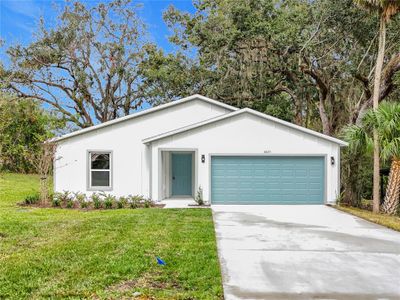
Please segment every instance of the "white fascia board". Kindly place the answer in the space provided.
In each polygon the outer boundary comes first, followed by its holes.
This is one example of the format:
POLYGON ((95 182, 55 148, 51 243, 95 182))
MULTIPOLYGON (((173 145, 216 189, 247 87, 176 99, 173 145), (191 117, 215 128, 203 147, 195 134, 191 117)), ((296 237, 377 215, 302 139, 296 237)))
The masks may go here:
POLYGON ((164 109, 178 105, 187 102, 198 99, 230 110, 235 111, 239 109, 229 105, 212 99, 198 94, 195 94, 190 96, 151 108, 129 115, 112 120, 96 125, 86 128, 67 134, 61 136, 56 138, 51 139, 51 142, 58 142, 72 137, 90 132, 96 130, 125 121, 132 119, 155 112, 164 109))
POLYGON ((229 118, 233 117, 240 114, 247 113, 263 118, 282 125, 295 129, 314 136, 321 138, 340 145, 341 146, 348 146, 348 143, 330 136, 311 130, 271 116, 265 114, 248 108, 243 109, 239 110, 214 118, 197 123, 170 131, 150 137, 142 140, 143 144, 148 144, 154 141, 158 140, 190 130, 229 118))

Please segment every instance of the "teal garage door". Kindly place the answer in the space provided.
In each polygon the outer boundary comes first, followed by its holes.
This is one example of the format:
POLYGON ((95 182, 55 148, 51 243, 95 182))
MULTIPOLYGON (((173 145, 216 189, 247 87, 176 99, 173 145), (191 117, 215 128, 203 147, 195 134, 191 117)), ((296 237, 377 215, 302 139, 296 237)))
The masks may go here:
POLYGON ((213 156, 211 160, 211 202, 214 204, 324 204, 324 198, 325 174, 324 167, 324 157, 288 157, 278 156, 274 157, 270 156, 213 156))

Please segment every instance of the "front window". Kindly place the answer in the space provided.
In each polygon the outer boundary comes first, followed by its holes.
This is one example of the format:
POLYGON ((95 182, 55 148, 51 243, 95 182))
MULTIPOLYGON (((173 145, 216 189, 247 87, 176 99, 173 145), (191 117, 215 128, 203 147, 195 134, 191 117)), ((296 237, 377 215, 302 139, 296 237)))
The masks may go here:
POLYGON ((107 188, 111 188, 111 152, 89 152, 89 188, 97 188, 102 189, 107 188))

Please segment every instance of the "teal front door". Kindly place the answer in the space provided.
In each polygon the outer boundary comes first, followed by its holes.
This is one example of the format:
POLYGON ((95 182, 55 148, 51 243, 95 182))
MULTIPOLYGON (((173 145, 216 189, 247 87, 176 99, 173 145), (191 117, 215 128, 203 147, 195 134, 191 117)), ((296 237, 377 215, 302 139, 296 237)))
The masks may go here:
POLYGON ((192 195, 192 154, 188 153, 172 153, 172 195, 175 196, 184 196, 182 195, 188 196, 192 195))

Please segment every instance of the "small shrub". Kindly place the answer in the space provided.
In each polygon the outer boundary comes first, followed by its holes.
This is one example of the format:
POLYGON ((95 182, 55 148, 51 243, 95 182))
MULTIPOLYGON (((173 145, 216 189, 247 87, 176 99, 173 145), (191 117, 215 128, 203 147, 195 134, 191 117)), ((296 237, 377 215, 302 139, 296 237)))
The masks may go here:
POLYGON ((128 195, 128 200, 130 208, 134 209, 140 207, 141 205, 141 203, 144 199, 144 197, 140 195, 130 195, 129 197, 128 195))
POLYGON ((336 203, 337 205, 341 205, 343 203, 344 197, 344 191, 342 192, 341 193, 337 195, 336 199, 336 203))
POLYGON ((71 193, 68 191, 64 190, 61 194, 60 192, 54 193, 54 194, 52 198, 52 206, 59 207, 63 206, 64 205, 69 208, 72 208, 73 206, 73 198, 71 197, 71 193), (72 201, 72 206, 71 204, 72 201))
POLYGON ((89 202, 88 201, 84 201, 80 203, 80 207, 83 209, 90 207, 89 206, 89 202))
POLYGON ((66 202, 66 208, 73 208, 74 206, 74 200, 73 198, 69 198, 66 202))
POLYGON ((121 197, 115 200, 116 204, 116 205, 118 209, 121 209, 125 207, 128 201, 127 197, 121 197))
POLYGON ((24 202, 27 205, 35 204, 39 202, 40 198, 39 194, 32 194, 34 195, 29 195, 25 197, 24 202))
MULTIPOLYGON (((108 209, 112 209, 116 208, 121 209, 127 207, 134 209, 137 208, 147 208, 155 206, 154 201, 141 195, 133 195, 117 197, 113 195, 102 192, 100 193, 93 193, 89 198, 85 193, 77 192, 72 193, 68 191, 63 191, 62 193, 58 192, 53 194, 51 198, 51 203, 53 207, 62 207, 71 209, 74 208, 80 208, 84 209, 90 207, 95 209, 99 209, 103 208, 108 209)), ((24 203, 36 203, 40 199, 39 195, 27 196, 24 203)))
POLYGON ((199 186, 198 190, 195 197, 195 202, 199 205, 204 205, 203 192, 203 190, 201 186, 199 186))
POLYGON ((113 206, 114 201, 115 203, 116 198, 115 196, 108 194, 109 195, 105 195, 104 200, 104 205, 106 209, 111 209, 113 206))
POLYGON ((75 192, 77 193, 74 193, 75 200, 79 202, 81 202, 85 200, 86 199, 86 195, 80 192, 75 192))
POLYGON ((76 192, 78 193, 74 193, 75 197, 75 199, 79 204, 82 209, 83 207, 83 209, 88 207, 89 206, 89 202, 85 194, 84 193, 76 192))
POLYGON ((50 192, 48 196, 48 200, 51 202, 54 197, 55 193, 54 192, 50 192))
POLYGON ((102 201, 103 203, 101 196, 99 194, 95 193, 93 193, 91 197, 91 199, 93 203, 94 208, 97 209, 103 208, 102 207, 102 201))
POLYGON ((52 206, 56 207, 60 207, 61 205, 61 203, 59 199, 55 198, 53 198, 52 202, 52 206))
POLYGON ((66 190, 65 190, 61 193, 59 193, 58 198, 60 201, 60 206, 65 205, 65 207, 69 208, 73 208, 74 206, 74 200, 71 192, 66 190))
POLYGON ((60 201, 62 205, 63 202, 66 206, 67 204, 67 203, 71 198, 71 193, 69 191, 65 190, 61 193, 58 193, 58 198, 60 201))
POLYGON ((83 209, 85 209, 89 207, 90 206, 90 202, 88 198, 85 195, 85 198, 81 201, 79 201, 80 207, 83 209))
POLYGON ((154 206, 154 202, 149 198, 147 200, 146 198, 143 202, 144 208, 149 208, 153 206, 154 206))
POLYGON ((52 201, 52 206, 55 207, 60 207, 61 205, 61 193, 54 193, 53 197, 50 199, 52 199, 51 203, 52 201))

